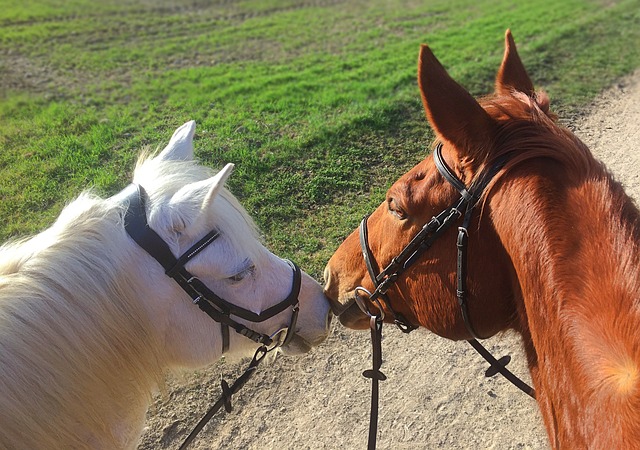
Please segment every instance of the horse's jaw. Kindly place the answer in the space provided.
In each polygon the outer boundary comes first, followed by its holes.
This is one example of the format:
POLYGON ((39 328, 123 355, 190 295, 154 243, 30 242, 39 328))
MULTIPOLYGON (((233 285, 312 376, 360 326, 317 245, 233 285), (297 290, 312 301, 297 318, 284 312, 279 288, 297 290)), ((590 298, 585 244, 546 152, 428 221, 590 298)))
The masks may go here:
POLYGON ((370 322, 369 317, 364 314, 354 300, 342 311, 342 312, 338 317, 342 325, 348 328, 356 330, 364 330, 370 328, 370 322))

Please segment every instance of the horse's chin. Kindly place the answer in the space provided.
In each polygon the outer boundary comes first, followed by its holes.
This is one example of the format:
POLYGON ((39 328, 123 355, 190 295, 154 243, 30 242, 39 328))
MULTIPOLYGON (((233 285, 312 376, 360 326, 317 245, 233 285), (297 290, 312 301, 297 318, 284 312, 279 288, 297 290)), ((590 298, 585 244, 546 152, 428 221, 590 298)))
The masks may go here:
POLYGON ((354 294, 352 294, 340 300, 336 300, 329 296, 328 295, 332 313, 337 316, 342 325, 348 328, 358 330, 369 329, 369 317, 362 312, 356 302, 354 294))
POLYGON ((354 300, 338 317, 342 325, 346 327, 351 329, 360 330, 369 329, 369 317, 364 314, 358 306, 354 300))

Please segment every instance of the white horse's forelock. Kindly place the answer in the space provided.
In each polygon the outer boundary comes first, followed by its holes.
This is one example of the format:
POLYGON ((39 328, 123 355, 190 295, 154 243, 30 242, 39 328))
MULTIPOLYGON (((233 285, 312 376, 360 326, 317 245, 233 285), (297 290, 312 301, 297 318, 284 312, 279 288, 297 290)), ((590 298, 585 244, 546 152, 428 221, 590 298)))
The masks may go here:
MULTIPOLYGON (((111 199, 102 199, 85 192, 66 207, 52 227, 28 240, 6 244, 0 248, 0 425, 0 448, 9 447, 11 442, 22 442, 25 448, 58 448, 62 443, 69 448, 90 447, 94 436, 109 448, 129 447, 136 442, 122 442, 118 439, 130 432, 105 429, 105 416, 125 424, 131 416, 131 430, 142 429, 137 417, 148 407, 151 393, 163 383, 163 369, 169 365, 163 358, 161 337, 156 334, 139 301, 135 281, 125 275, 136 273, 134 247, 123 230, 124 207, 111 199), (43 411, 64 411, 65 414, 41 416, 43 411), (83 418, 82 426, 68 422, 74 418, 83 418)), ((186 184, 211 177, 212 171, 189 161, 159 161, 143 157, 136 168, 135 182, 142 184, 149 194, 152 205, 165 200, 186 184)), ((212 207, 226 213, 215 214, 215 227, 227 235, 234 245, 250 254, 258 251, 257 230, 252 220, 229 192, 223 189, 212 207), (248 229, 252 236, 241 235, 248 229)))
MULTIPOLYGON (((145 187, 149 195, 152 208, 154 204, 165 201, 185 185, 210 178, 216 173, 213 169, 200 165, 193 161, 165 161, 152 158, 150 154, 143 153, 138 161, 134 173, 134 182, 138 183, 145 187)), ((255 222, 238 201, 227 189, 223 188, 213 204, 213 213, 215 217, 215 227, 224 234, 232 242, 232 247, 250 256, 256 255, 259 251, 259 247, 262 239, 255 222)), ((180 218, 184 221, 191 220, 197 216, 201 199, 193 199, 193 207, 188 217, 180 218)), ((165 219, 171 218, 171 213, 163 215, 165 219)), ((171 223, 164 226, 170 227, 171 223)))

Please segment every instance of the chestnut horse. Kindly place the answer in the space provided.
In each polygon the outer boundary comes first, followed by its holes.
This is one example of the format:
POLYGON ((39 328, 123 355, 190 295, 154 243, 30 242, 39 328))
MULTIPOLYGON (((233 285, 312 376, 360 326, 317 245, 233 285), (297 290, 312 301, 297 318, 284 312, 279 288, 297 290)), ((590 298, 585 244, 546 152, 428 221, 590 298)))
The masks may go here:
POLYGON ((461 190, 486 183, 469 218, 466 270, 466 309, 460 307, 455 295, 458 288, 456 247, 460 218, 387 287, 388 304, 373 301, 364 293, 376 291, 365 264, 357 229, 341 244, 325 268, 325 292, 332 300, 332 307, 345 326, 357 329, 367 327, 368 320, 354 301, 358 295, 377 316, 381 307, 388 321, 400 316, 406 324, 423 327, 452 340, 469 340, 476 334, 485 338, 507 329, 517 330, 522 337, 538 401, 552 448, 640 448, 640 219, 638 209, 611 174, 569 130, 558 125, 545 94, 536 91, 518 55, 511 33, 507 30, 504 57, 495 82, 495 92, 477 101, 451 78, 427 46, 421 46, 418 67, 418 80, 426 115, 436 135, 434 147, 441 156, 441 163, 429 156, 396 181, 387 192, 385 201, 368 217, 368 247, 380 271, 390 263, 431 218, 457 202, 462 196, 450 180, 457 177, 461 190), (452 177, 444 177, 435 162, 448 167, 452 177))

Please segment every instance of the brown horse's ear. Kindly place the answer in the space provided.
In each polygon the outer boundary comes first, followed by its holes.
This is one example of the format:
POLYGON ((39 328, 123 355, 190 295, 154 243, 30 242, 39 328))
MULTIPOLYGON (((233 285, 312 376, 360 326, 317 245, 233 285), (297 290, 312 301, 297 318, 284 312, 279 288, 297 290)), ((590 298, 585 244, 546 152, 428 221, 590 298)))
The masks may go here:
POLYGON ((439 136, 452 143, 459 151, 468 152, 484 148, 494 129, 494 123, 490 117, 473 97, 461 86, 451 78, 427 45, 422 44, 420 51, 418 69, 418 82, 426 115, 431 125, 439 136))
POLYGON ((496 77, 495 88, 496 93, 503 95, 507 95, 514 91, 519 91, 524 93, 530 97, 534 97, 534 87, 517 52, 515 42, 509 29, 507 29, 505 36, 505 50, 501 66, 496 77))

